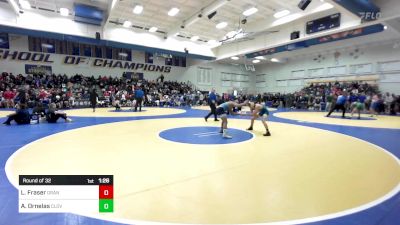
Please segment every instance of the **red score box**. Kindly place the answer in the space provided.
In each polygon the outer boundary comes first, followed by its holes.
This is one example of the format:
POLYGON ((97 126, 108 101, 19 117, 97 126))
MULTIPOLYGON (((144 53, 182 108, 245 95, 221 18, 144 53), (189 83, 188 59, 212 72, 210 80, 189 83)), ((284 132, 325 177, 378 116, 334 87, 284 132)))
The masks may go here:
POLYGON ((113 199, 113 185, 100 185, 99 188, 99 199, 113 199))

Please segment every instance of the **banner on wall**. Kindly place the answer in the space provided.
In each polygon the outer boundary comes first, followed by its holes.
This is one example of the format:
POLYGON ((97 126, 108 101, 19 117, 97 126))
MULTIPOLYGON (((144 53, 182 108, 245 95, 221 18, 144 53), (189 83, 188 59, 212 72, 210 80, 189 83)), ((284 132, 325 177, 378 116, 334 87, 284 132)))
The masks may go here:
POLYGON ((28 74, 34 74, 41 73, 47 75, 51 75, 52 73, 52 67, 50 66, 39 65, 35 65, 25 64, 25 73, 28 74))
MULTIPOLYGON (((165 66, 161 65, 157 65, 146 63, 135 62, 119 60, 94 58, 79 56, 74 56, 68 55, 63 57, 62 63, 65 65, 76 66, 78 67, 83 65, 86 66, 88 65, 93 67, 97 67, 115 69, 113 68, 119 69, 139 71, 157 72, 164 73, 170 73, 172 68, 171 66, 167 65, 165 66)), ((35 52, 28 52, 20 51, 6 50, 0 49, 0 61, 5 60, 13 60, 23 62, 29 62, 44 63, 53 64, 52 54, 47 53, 35 52)))

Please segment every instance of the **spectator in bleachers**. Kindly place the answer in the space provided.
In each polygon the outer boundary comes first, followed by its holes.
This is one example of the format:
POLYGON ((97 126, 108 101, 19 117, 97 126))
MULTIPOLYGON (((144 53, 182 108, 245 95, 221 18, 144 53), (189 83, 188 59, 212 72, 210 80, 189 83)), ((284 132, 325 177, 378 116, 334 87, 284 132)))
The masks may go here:
POLYGON ((5 102, 6 109, 7 108, 13 108, 14 106, 14 104, 15 92, 11 91, 9 87, 7 87, 5 93, 4 91, 3 95, 5 102))

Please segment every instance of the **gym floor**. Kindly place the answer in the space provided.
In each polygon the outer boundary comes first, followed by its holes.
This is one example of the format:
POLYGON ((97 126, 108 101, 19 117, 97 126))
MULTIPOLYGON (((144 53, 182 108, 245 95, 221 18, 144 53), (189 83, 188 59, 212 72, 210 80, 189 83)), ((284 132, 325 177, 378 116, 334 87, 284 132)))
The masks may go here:
MULTIPOLYGON (((268 122, 272 136, 263 137, 264 129, 260 121, 255 121, 254 132, 245 131, 250 122, 248 116, 230 116, 228 126, 233 139, 223 139, 218 132, 220 124, 211 118, 206 123, 203 118, 208 112, 208 107, 186 108, 145 108, 143 112, 133 112, 127 109, 117 112, 112 109, 100 108, 94 113, 89 109, 66 110, 73 123, 65 123, 61 120, 56 124, 41 124, 21 126, 0 126, 0 160, 3 169, 0 174, 0 220, 5 224, 114 224, 119 223, 148 224, 153 222, 195 224, 249 224, 253 223, 274 224, 355 224, 378 225, 395 224, 399 221, 400 201, 400 150, 398 142, 400 135, 400 117, 392 116, 371 117, 363 114, 361 119, 341 119, 338 112, 331 118, 324 117, 324 113, 315 112, 278 110, 272 111, 268 122), (104 215, 94 214, 82 215, 78 212, 59 214, 19 214, 17 184, 19 174, 110 174, 114 175, 114 213, 104 215)), ((0 110, 0 116, 4 118, 9 112, 0 110)))

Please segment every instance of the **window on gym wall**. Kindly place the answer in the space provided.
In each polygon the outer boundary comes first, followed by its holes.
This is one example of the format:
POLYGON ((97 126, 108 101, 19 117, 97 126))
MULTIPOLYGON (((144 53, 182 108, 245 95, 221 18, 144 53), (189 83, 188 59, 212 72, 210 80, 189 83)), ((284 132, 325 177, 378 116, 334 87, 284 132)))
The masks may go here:
POLYGON ((42 38, 32 37, 28 37, 28 45, 29 51, 38 52, 42 52, 41 39, 42 38))
POLYGON ((154 58, 153 53, 145 52, 145 63, 153 64, 154 58))
MULTIPOLYGON (((60 54, 73 55, 91 57, 120 60, 133 61, 133 56, 132 49, 120 48, 115 48, 106 46, 102 46, 86 44, 81 44, 76 42, 36 37, 30 37, 29 35, 28 40, 29 51, 34 52, 40 52, 60 54)), ((166 55, 165 60, 165 65, 177 66, 186 67, 186 57, 175 56, 168 54, 163 54, 166 55)), ((3 46, 8 47, 8 33, 0 33, 0 47, 3 46)), ((145 53, 145 63, 153 63, 153 53, 145 53)))
POLYGON ((132 59, 132 54, 130 49, 114 48, 113 51, 113 59, 129 61, 133 60, 132 59))
POLYGON ((113 59, 113 48, 110 47, 106 47, 105 52, 105 58, 108 59, 113 59))
POLYGON ((91 57, 92 55, 92 47, 94 46, 87 44, 80 44, 80 56, 84 56, 91 57))
POLYGON ((186 57, 181 57, 181 62, 180 60, 181 64, 180 62, 181 67, 186 67, 186 57))
POLYGON ((10 45, 9 47, 9 38, 8 33, 0 33, 0 48, 9 49, 10 45))
POLYGON ((42 38, 41 41, 42 52, 49 53, 54 53, 56 52, 55 41, 56 40, 52 39, 42 38))
POLYGON ((55 40, 56 52, 58 54, 67 54, 67 41, 55 40))
POLYGON ((69 43, 71 46, 71 53, 69 54, 74 55, 80 55, 80 48, 78 43, 73 42, 69 42, 69 43))
POLYGON ((94 57, 99 58, 103 58, 103 53, 102 55, 104 47, 100 46, 94 46, 94 57))

